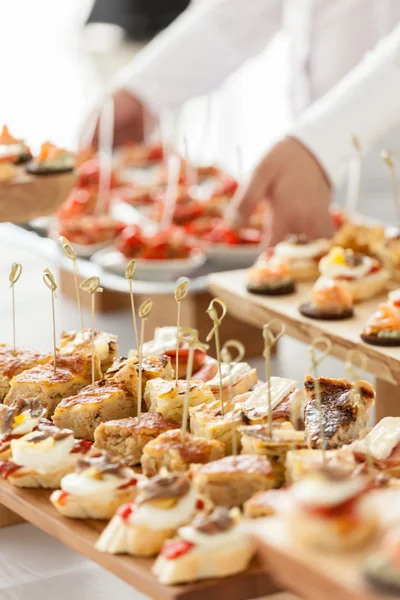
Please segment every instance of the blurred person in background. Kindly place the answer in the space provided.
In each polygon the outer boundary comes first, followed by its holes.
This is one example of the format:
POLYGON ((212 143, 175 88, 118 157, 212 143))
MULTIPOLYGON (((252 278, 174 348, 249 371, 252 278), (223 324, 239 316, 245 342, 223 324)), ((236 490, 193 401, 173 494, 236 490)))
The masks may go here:
MULTIPOLYGON (((237 217, 245 221, 254 205, 262 198, 268 198, 272 206, 273 244, 288 232, 304 232, 313 237, 331 235, 332 226, 328 211, 333 186, 340 183, 351 152, 350 136, 356 132, 365 149, 393 123, 379 112, 387 106, 376 106, 376 112, 386 125, 377 125, 376 119, 371 119, 371 111, 385 96, 372 94, 365 98, 363 87, 366 78, 372 77, 371 93, 381 81, 375 69, 385 71, 392 63, 388 52, 379 48, 361 63, 364 53, 388 35, 400 20, 400 2, 396 0, 246 0, 195 0, 184 13, 159 35, 116 77, 114 82, 115 118, 115 144, 142 140, 144 109, 157 116, 168 110, 179 108, 190 98, 214 90, 246 61, 263 50, 278 30, 284 29, 290 40, 291 107, 294 115, 299 116, 312 103, 327 94, 316 106, 297 120, 289 135, 273 146, 261 160, 252 175, 249 183, 238 198, 237 217), (367 101, 368 106, 364 111, 357 107, 355 98, 360 103, 367 101), (342 84, 329 95, 328 91, 344 78, 342 84), (370 125, 369 134, 364 134, 366 122, 370 125), (323 130, 319 130, 320 123, 325 123, 323 130), (345 76, 360 63, 355 71, 345 76)), ((385 45, 399 35, 397 28, 385 45)))

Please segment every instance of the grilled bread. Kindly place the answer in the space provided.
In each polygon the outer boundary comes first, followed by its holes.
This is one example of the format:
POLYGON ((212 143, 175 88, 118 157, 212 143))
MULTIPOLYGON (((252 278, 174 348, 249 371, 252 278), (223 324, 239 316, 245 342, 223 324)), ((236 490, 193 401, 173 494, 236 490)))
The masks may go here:
MULTIPOLYGON (((182 422, 183 410, 183 406, 186 390, 186 381, 182 380, 174 381, 166 381, 160 377, 149 381, 146 386, 144 397, 145 402, 149 411, 155 413, 160 413, 163 417, 172 419, 180 425, 182 422)), ((189 407, 196 406, 203 403, 213 402, 215 398, 208 384, 200 380, 192 379, 190 382, 189 407)))
POLYGON ((105 450, 115 455, 123 457, 129 465, 135 465, 140 464, 144 446, 162 433, 169 430, 179 428, 178 424, 170 419, 166 419, 159 414, 153 413, 143 413, 139 422, 137 417, 132 417, 123 419, 113 420, 101 423, 96 429, 94 433, 95 446, 100 449, 105 450))
POLYGON ((290 497, 286 489, 279 490, 277 489, 258 492, 245 502, 243 510, 244 512, 244 516, 248 518, 258 518, 272 516, 288 508, 290 504, 290 497))
MULTIPOLYGON (((224 401, 232 400, 236 395, 243 394, 249 391, 257 384, 258 380, 256 369, 252 369, 247 363, 243 362, 239 363, 221 363, 221 373, 223 396, 224 401)), ((217 372, 214 377, 206 382, 208 383, 215 398, 220 399, 220 378, 218 372, 217 372)))
POLYGON ((272 436, 269 435, 269 428, 267 424, 244 426, 239 427, 242 437, 242 452, 245 454, 251 454, 264 455, 269 459, 275 479, 275 487, 279 487, 285 483, 285 476, 286 456, 289 450, 305 447, 305 438, 304 431, 296 431, 290 423, 286 422, 281 425, 272 428, 272 436))
POLYGON ((177 429, 173 429, 163 433, 149 443, 144 447, 141 462, 143 472, 146 476, 150 477, 156 474, 164 467, 171 472, 184 472, 189 470, 191 464, 204 464, 218 459, 224 456, 224 445, 220 442, 216 440, 208 440, 186 433, 182 442, 181 430, 177 429))
POLYGON ((28 369, 50 362, 52 358, 52 354, 41 353, 29 349, 17 348, 15 350, 5 344, 0 344, 0 403, 3 402, 9 390, 11 379, 17 375, 28 369))
MULTIPOLYGON (((348 379, 334 379, 320 377, 319 381, 321 401, 322 422, 324 431, 326 448, 336 448, 349 443, 358 438, 361 431, 366 427, 369 416, 368 411, 373 406, 375 398, 375 392, 371 384, 365 381, 359 381, 357 388, 348 379)), ((315 381, 313 377, 307 376, 304 383, 304 392, 306 397, 305 420, 306 439, 309 447, 314 448, 321 448, 320 434, 321 430, 321 417, 318 407, 315 390, 315 381)))
POLYGON ((243 505, 254 493, 274 487, 275 480, 269 460, 265 456, 242 454, 237 456, 228 456, 202 466, 195 472, 193 482, 198 493, 204 496, 216 505, 230 508, 243 505))
MULTIPOLYGON (((57 356, 56 372, 54 372, 53 362, 38 366, 23 372, 13 378, 10 383, 10 389, 4 402, 9 405, 18 399, 37 398, 46 409, 46 417, 50 418, 53 414, 55 409, 61 400, 76 393, 92 381, 92 361, 89 355, 76 353, 73 355, 57 356)), ((95 356, 95 379, 100 379, 101 375, 99 358, 95 356)))
POLYGON ((224 402, 224 414, 222 414, 221 405, 219 400, 198 405, 189 409, 190 417, 190 430, 194 435, 208 439, 215 439, 225 444, 225 455, 232 454, 232 436, 235 435, 236 439, 236 447, 239 452, 241 445, 241 435, 237 430, 237 426, 243 423, 242 418, 242 410, 244 399, 248 394, 238 396, 231 401, 224 402))
MULTIPOLYGON (((324 466, 324 460, 323 451, 318 449, 299 449, 288 451, 286 457, 286 484, 292 484, 302 479, 320 468, 324 466)), ((343 471, 348 471, 350 475, 357 466, 357 464, 350 449, 346 447, 336 450, 327 450, 325 453, 325 465, 329 467, 337 468, 343 471)))
MULTIPOLYGON (((169 381, 173 379, 174 375, 169 356, 163 355, 158 356, 147 356, 142 359, 142 394, 144 392, 147 382, 154 379, 159 378, 169 381)), ((134 366, 137 374, 139 370, 138 363, 138 356, 134 354, 129 358, 120 358, 115 360, 112 366, 108 370, 105 375, 105 379, 111 379, 114 381, 119 381, 121 377, 126 381, 126 377, 124 369, 127 366, 134 366)), ((137 396, 137 391, 135 393, 137 396)))
MULTIPOLYGON (((59 354, 72 354, 76 351, 85 352, 91 355, 92 347, 92 331, 86 328, 83 332, 74 330, 62 332, 58 350, 59 354)), ((95 331, 94 340, 95 351, 99 357, 101 368, 103 373, 111 366, 118 353, 118 343, 116 335, 107 333, 102 331, 95 331)))

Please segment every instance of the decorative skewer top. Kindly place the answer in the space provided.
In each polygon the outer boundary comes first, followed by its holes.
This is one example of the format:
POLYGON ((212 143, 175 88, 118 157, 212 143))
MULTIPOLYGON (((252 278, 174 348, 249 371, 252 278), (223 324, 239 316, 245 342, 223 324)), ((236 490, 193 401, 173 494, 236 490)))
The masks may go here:
POLYGON ((245 348, 243 344, 239 340, 231 339, 226 341, 221 349, 220 355, 223 362, 227 363, 231 363, 235 362, 236 363, 241 362, 245 355, 245 348), (237 350, 237 355, 233 358, 230 348, 237 350))
POLYGON ((138 313, 141 319, 145 319, 148 318, 152 310, 153 305, 153 301, 149 299, 146 299, 140 306, 138 310, 138 313))
POLYGON ((99 277, 95 276, 92 276, 85 279, 85 280, 81 282, 80 287, 83 291, 85 291, 91 294, 94 294, 98 292, 103 292, 103 288, 100 287, 100 281, 99 277))
POLYGON ((55 294, 55 293, 57 289, 57 284, 52 273, 47 267, 43 272, 43 280, 46 286, 55 294))
POLYGON ((308 352, 310 359, 311 369, 315 370, 324 359, 328 356, 332 349, 332 343, 329 339, 323 336, 317 338, 310 344, 308 348, 308 352), (315 350, 317 350, 319 349, 321 353, 317 359, 315 356, 315 350))
POLYGON ((206 340, 207 342, 211 340, 220 326, 227 312, 227 306, 225 302, 219 297, 215 297, 210 303, 206 311, 209 316, 214 323, 213 327, 207 336, 206 340), (214 304, 218 304, 222 309, 221 315, 219 317, 214 304))
POLYGON ((59 238, 62 245, 62 249, 65 256, 69 259, 73 261, 76 261, 78 256, 76 252, 69 241, 63 236, 59 238))
POLYGON ((268 351, 284 334, 286 330, 285 324, 277 319, 275 319, 264 325, 263 330, 264 348, 263 357, 265 358, 268 351), (280 324, 280 330, 276 334, 272 331, 271 326, 275 324, 280 324))
POLYGON ((190 284, 189 285, 189 280, 185 279, 176 286, 174 293, 175 299, 178 303, 182 301, 188 295, 190 284))
POLYGON ((137 266, 136 261, 135 259, 131 259, 126 269, 125 274, 125 278, 129 280, 132 280, 136 272, 137 266))
POLYGON ((10 284, 10 288, 12 288, 14 284, 18 281, 22 273, 22 265, 19 263, 13 263, 11 269, 9 277, 10 284))

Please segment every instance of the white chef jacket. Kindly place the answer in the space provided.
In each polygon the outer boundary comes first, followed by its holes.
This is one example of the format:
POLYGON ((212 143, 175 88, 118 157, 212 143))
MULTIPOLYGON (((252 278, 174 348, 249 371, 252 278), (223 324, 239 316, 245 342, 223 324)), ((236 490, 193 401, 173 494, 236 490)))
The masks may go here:
MULTIPOLYGON (((156 113, 179 107, 189 98, 212 91, 248 59, 260 53, 267 45, 276 32, 283 28, 288 34, 290 42, 291 95, 293 111, 297 113, 325 94, 361 61, 366 51, 374 47, 379 40, 387 36, 400 20, 400 0, 197 0, 175 21, 140 53, 118 76, 117 81, 138 96, 156 113)), ((391 38, 369 56, 330 96, 318 103, 293 131, 320 159, 333 183, 339 183, 345 173, 351 148, 350 135, 356 132, 365 148, 387 129, 386 124, 393 121, 397 99, 397 68, 390 58, 395 55, 396 40, 400 35, 396 27, 391 38), (371 118, 372 109, 380 96, 384 102, 371 118), (320 129, 323 122, 324 135, 320 129)))
POLYGON ((293 102, 296 110, 302 109, 308 104, 324 94, 361 60, 363 54, 387 34, 400 19, 400 0, 195 0, 186 11, 148 45, 118 76, 117 80, 148 103, 157 113, 166 108, 178 107, 191 97, 213 90, 248 59, 260 53, 282 27, 290 37, 293 102))

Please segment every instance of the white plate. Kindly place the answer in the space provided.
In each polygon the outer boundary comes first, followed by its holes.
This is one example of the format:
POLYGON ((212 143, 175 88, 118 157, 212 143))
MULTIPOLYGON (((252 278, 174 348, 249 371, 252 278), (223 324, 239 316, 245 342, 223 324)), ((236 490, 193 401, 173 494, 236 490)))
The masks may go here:
MULTIPOLYGON (((71 245, 76 252, 78 257, 85 258, 90 258, 94 254, 103 249, 110 247, 110 241, 107 241, 94 244, 82 245, 71 242, 70 241, 71 245)), ((53 229, 49 231, 48 237, 56 242, 61 246, 58 230, 53 229)))
POLYGON ((263 251, 263 247, 260 245, 246 244, 237 245, 221 244, 214 244, 207 247, 205 250, 208 260, 212 263, 220 267, 224 267, 228 269, 245 268, 252 265, 263 251))
MULTIPOLYGON (((136 259, 136 273, 135 278, 147 281, 173 281, 182 276, 189 276, 206 262, 206 256, 204 252, 197 250, 193 252, 192 256, 186 259, 157 260, 143 259, 136 259)), ((119 275, 124 276, 129 260, 112 246, 110 246, 95 253, 92 257, 92 261, 106 270, 111 271, 119 275)))

